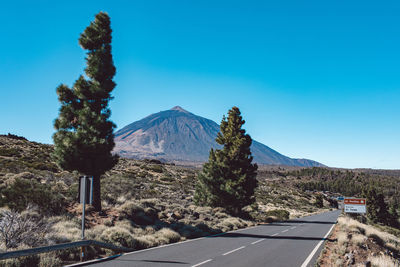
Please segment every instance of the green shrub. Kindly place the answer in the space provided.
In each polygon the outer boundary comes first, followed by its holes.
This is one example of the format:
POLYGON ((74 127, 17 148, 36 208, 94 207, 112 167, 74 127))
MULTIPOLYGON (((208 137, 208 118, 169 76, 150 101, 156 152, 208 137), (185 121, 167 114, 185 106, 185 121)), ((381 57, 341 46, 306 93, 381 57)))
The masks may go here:
POLYGON ((144 209, 133 201, 128 201, 119 207, 119 211, 123 214, 124 214, 124 217, 131 218, 137 213, 140 212, 144 212, 144 209))
POLYGON ((316 198, 314 204, 317 208, 322 208, 323 206, 323 196, 321 194, 317 194, 319 195, 316 195, 316 198))
POLYGON ((118 197, 124 196, 128 199, 132 197, 134 193, 134 189, 138 184, 134 178, 123 175, 112 175, 101 180, 101 191, 102 199, 113 205, 116 205, 118 197))
POLYGON ((368 235, 368 237, 373 239, 378 245, 383 246, 385 245, 385 242, 381 237, 376 234, 372 234, 368 235))
POLYGON ((11 148, 0 148, 0 156, 11 157, 17 157, 21 155, 21 151, 19 149, 11 148))
POLYGON ((175 181, 175 178, 169 175, 165 175, 159 179, 161 180, 161 181, 170 183, 175 181))
POLYGON ((176 232, 168 228, 162 228, 161 230, 157 231, 155 235, 157 239, 158 239, 161 241, 160 243, 164 244, 178 242, 176 241, 180 241, 180 235, 176 232))
MULTIPOLYGON (((38 266, 40 260, 39 255, 32 255, 30 256, 22 257, 7 259, 0 262, 0 266, 5 267, 24 267, 28 266, 31 267, 38 266)), ((17 250, 21 250, 31 248, 26 246, 22 246, 15 249, 17 250)))
POLYGON ((114 244, 115 245, 124 247, 133 248, 135 245, 136 241, 127 229, 115 226, 115 227, 108 228, 101 234, 100 239, 105 242, 114 244))
POLYGON ((161 165, 145 165, 145 169, 158 173, 163 173, 164 169, 161 165))
POLYGON ((285 220, 289 219, 290 213, 288 211, 281 209, 278 209, 274 210, 266 211, 265 216, 270 217, 275 217, 279 220, 285 220))
POLYGON ((45 254, 40 254, 40 260, 39 267, 58 267, 62 266, 62 260, 59 258, 58 258, 56 253, 43 253, 45 254))
POLYGON ((2 194, 0 196, 0 206, 7 206, 11 209, 15 210, 20 211, 24 210, 29 204, 34 204, 38 206, 42 211, 46 213, 51 212, 56 214, 61 212, 64 208, 64 198, 55 192, 50 189, 52 188, 48 185, 39 183, 35 180, 30 179, 30 180, 20 178, 16 178, 14 182, 2 190, 2 194))
POLYGON ((121 205, 119 209, 121 214, 120 213, 120 218, 122 219, 126 218, 131 220, 140 225, 148 225, 154 223, 155 221, 158 217, 157 211, 153 208, 149 208, 143 209, 144 208, 131 201, 129 201, 121 205))
POLYGON ((32 163, 25 163, 26 166, 34 169, 41 170, 47 170, 53 172, 57 172, 59 169, 57 165, 51 162, 34 162, 32 163))

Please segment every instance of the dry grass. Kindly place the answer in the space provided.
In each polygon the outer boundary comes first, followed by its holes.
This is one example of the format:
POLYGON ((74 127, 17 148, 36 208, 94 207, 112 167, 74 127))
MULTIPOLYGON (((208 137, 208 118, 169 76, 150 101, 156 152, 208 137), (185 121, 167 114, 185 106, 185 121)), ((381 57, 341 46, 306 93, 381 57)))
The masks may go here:
POLYGON ((338 232, 337 239, 338 245, 339 247, 343 247, 347 246, 347 245, 349 242, 349 238, 347 233, 345 232, 340 232, 339 234, 338 232))
POLYGON ((367 237, 361 234, 354 234, 353 236, 352 234, 351 242, 352 242, 358 246, 360 246, 364 244, 367 238, 367 237))
POLYGON ((372 256, 367 260, 371 261, 372 266, 377 267, 398 267, 400 266, 400 262, 395 260, 392 258, 386 255, 382 255, 378 256, 372 256))
POLYGON ((77 241, 81 239, 81 228, 80 224, 76 221, 72 220, 64 221, 65 220, 57 222, 51 228, 52 231, 47 236, 48 239, 52 241, 51 243, 61 243, 68 242, 77 241))
POLYGON ((86 238, 89 239, 95 239, 93 240, 99 239, 99 238, 101 235, 108 227, 104 225, 96 225, 96 226, 86 230, 85 233, 86 238))
POLYGON ((367 225, 359 222, 349 217, 340 217, 338 220, 338 224, 343 227, 344 227, 350 231, 357 231, 361 233, 363 232, 365 233, 364 235, 371 238, 378 239, 382 240, 384 246, 392 246, 395 248, 399 249, 400 239, 390 233, 384 232, 370 225, 367 225))
POLYGON ((102 241, 114 244, 118 246, 126 247, 131 248, 135 247, 135 243, 136 241, 133 237, 131 233, 125 228, 119 227, 120 226, 116 226, 105 229, 105 231, 99 236, 102 241))
POLYGON ((332 241, 327 242, 323 252, 319 259, 320 266, 347 266, 351 263, 346 253, 349 253, 354 261, 354 266, 364 266, 365 261, 371 261, 372 265, 381 267, 390 266, 395 266, 399 267, 400 262, 395 260, 400 249, 400 239, 391 234, 382 231, 370 225, 367 225, 346 216, 342 216, 338 218, 338 223, 333 232, 331 237, 332 241))
POLYGON ((162 228, 162 229, 158 231, 155 233, 155 237, 159 240, 161 240, 163 241, 159 243, 162 244, 173 243, 179 241, 180 239, 180 235, 176 232, 168 228, 162 228))

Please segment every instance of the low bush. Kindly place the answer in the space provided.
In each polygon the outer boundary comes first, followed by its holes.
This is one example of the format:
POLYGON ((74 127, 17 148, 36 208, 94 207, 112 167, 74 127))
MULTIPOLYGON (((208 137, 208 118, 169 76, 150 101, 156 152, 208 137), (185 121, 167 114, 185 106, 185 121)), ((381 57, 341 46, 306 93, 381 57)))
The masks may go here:
POLYGON ((139 212, 144 212, 144 211, 143 207, 139 206, 136 202, 132 201, 127 201, 118 208, 118 210, 124 215, 123 217, 119 216, 122 218, 126 217, 129 218, 133 218, 134 215, 139 212))
MULTIPOLYGON (((2 267, 24 267, 28 266, 31 267, 38 266, 40 261, 40 256, 38 255, 31 255, 33 256, 20 257, 16 258, 8 259, 5 260, 0 263, 2 267)), ((17 250, 21 250, 30 248, 31 247, 22 246, 15 249, 17 250)))
POLYGON ((145 169, 158 173, 163 173, 164 171, 164 169, 162 165, 156 165, 150 164, 152 165, 144 165, 145 169))
POLYGON ((165 244, 172 243, 180 241, 180 235, 176 232, 168 228, 162 228, 162 229, 156 232, 155 235, 157 239, 161 241, 162 244, 165 244))
POLYGON ((276 217, 278 221, 279 220, 288 220, 290 215, 291 214, 287 211, 282 209, 278 209, 274 210, 266 211, 265 216, 270 217, 276 217))
POLYGON ((134 190, 137 185, 136 179, 122 175, 112 175, 101 180, 101 194, 104 200, 113 205, 117 204, 120 197, 123 196, 127 199, 133 198, 134 194, 134 190))
POLYGON ((78 221, 74 220, 68 220, 67 218, 63 218, 59 221, 54 223, 51 227, 51 232, 45 237, 52 243, 62 243, 76 241, 80 240, 81 236, 81 226, 78 221))
POLYGON ((376 266, 389 267, 393 266, 394 267, 399 266, 399 262, 387 255, 380 255, 378 256, 370 256, 369 259, 370 263, 371 261, 372 266, 376 266))
POLYGON ((352 235, 351 241, 358 246, 359 246, 363 245, 366 240, 366 237, 364 235, 360 234, 356 234, 352 235))
POLYGON ((187 239, 190 239, 200 237, 206 235, 206 233, 201 229, 195 226, 189 225, 183 225, 179 227, 177 227, 177 230, 181 236, 187 239))
POLYGON ((169 175, 165 175, 159 179, 164 182, 170 183, 175 181, 175 178, 169 175))
POLYGON ((155 235, 144 235, 146 236, 137 237, 136 240, 136 249, 143 249, 153 247, 159 244, 154 236, 155 235))
POLYGON ((347 233, 343 232, 341 232, 337 234, 337 240, 338 244, 340 247, 347 246, 348 242, 349 242, 349 238, 347 233))
POLYGON ((373 233, 374 234, 369 234, 368 237, 374 240, 378 245, 383 246, 385 245, 385 241, 377 234, 373 233))
POLYGON ((11 209, 18 211, 26 209, 29 204, 33 204, 39 207, 43 213, 51 213, 58 214, 62 212, 65 206, 64 203, 65 202, 63 197, 55 192, 52 191, 49 185, 40 183, 35 180, 31 179, 27 180, 27 179, 16 178, 14 182, 2 189, 2 193, 0 196, 0 206, 7 206, 11 209))
POLYGON ((121 227, 115 226, 113 227, 108 228, 101 234, 100 239, 105 242, 114 244, 114 245, 131 248, 135 247, 136 240, 133 237, 127 229, 121 227))
POLYGON ((2 148, 4 147, 0 148, 0 156, 11 157, 19 157, 21 154, 21 150, 13 148, 2 148))
POLYGON ((39 267, 60 267, 63 265, 61 260, 56 253, 43 253, 45 254, 40 254, 40 258, 39 267))
POLYGON ((6 249, 12 248, 16 248, 22 246, 30 246, 28 247, 43 245, 45 240, 43 239, 44 235, 48 230, 47 223, 37 216, 29 216, 30 213, 22 214, 12 211, 3 208, 0 212, 0 242, 4 245, 6 249))

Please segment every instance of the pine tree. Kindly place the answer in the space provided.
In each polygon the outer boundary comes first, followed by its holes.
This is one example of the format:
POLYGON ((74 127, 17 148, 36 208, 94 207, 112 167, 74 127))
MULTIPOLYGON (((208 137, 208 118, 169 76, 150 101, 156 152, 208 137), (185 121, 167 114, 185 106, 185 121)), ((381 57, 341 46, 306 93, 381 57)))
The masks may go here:
POLYGON ((107 13, 101 12, 95 16, 95 20, 84 30, 79 39, 79 43, 83 49, 88 50, 86 59, 87 65, 85 72, 88 79, 81 75, 75 82, 72 88, 62 84, 57 89, 58 98, 61 103, 59 115, 54 124, 56 132, 53 136, 55 147, 53 156, 59 166, 68 171, 77 171, 83 174, 94 177, 93 184, 93 205, 96 211, 101 211, 100 182, 100 176, 116 164, 118 157, 110 153, 115 144, 113 131, 116 126, 109 120, 111 113, 107 103, 112 99, 111 93, 116 85, 112 80, 116 71, 113 62, 111 51, 111 36, 110 19, 107 13))
POLYGON ((251 154, 250 148, 252 140, 242 127, 245 122, 242 118, 239 108, 233 107, 228 113, 228 118, 223 117, 220 127, 220 131, 216 139, 217 143, 223 146, 222 149, 211 149, 208 162, 204 164, 202 171, 199 175, 195 195, 195 202, 200 205, 206 205, 214 207, 223 207, 232 213, 238 215, 243 207, 251 204, 255 202, 254 192, 257 182, 256 178, 257 164, 252 164, 253 158, 251 154))
POLYGON ((363 192, 363 196, 367 198, 367 215, 368 219, 375 223, 378 222, 379 217, 378 219, 379 207, 377 201, 377 194, 374 188, 370 187, 365 191, 363 192))
POLYGON ((384 200, 384 197, 382 193, 377 193, 374 187, 371 186, 366 193, 364 193, 367 199, 367 216, 372 222, 376 223, 381 222, 379 223, 390 224, 391 218, 390 214, 389 214, 387 205, 384 200))

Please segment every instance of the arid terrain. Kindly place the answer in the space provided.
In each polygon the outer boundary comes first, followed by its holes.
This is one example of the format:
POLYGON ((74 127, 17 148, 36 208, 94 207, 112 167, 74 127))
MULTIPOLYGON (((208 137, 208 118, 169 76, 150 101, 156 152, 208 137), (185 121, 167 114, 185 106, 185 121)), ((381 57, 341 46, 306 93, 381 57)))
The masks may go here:
MULTIPOLYGON (((276 220, 281 220, 321 212, 331 209, 329 202, 324 199, 324 207, 318 209, 315 205, 315 194, 301 192, 292 182, 289 187, 281 175, 273 168, 260 168, 259 185, 256 191, 257 204, 246 208, 247 217, 231 217, 223 208, 200 207, 193 204, 194 185, 199 168, 174 165, 153 160, 134 160, 121 158, 118 164, 102 178, 102 198, 103 214, 94 211, 87 206, 86 239, 93 239, 135 249, 140 249, 202 236, 209 235, 276 220)), ((0 136, 0 201, 3 213, 21 221, 28 221, 31 226, 30 237, 6 244, 2 239, 1 249, 5 251, 81 240, 81 204, 77 203, 78 181, 79 174, 60 170, 51 158, 52 146, 33 142, 13 135, 0 136)), ((43 254, 37 256, 3 261, 2 264, 30 264, 44 266, 49 262, 55 265, 79 260, 79 249, 43 254)), ((89 257, 96 257, 112 252, 101 249, 90 248, 89 257)))

